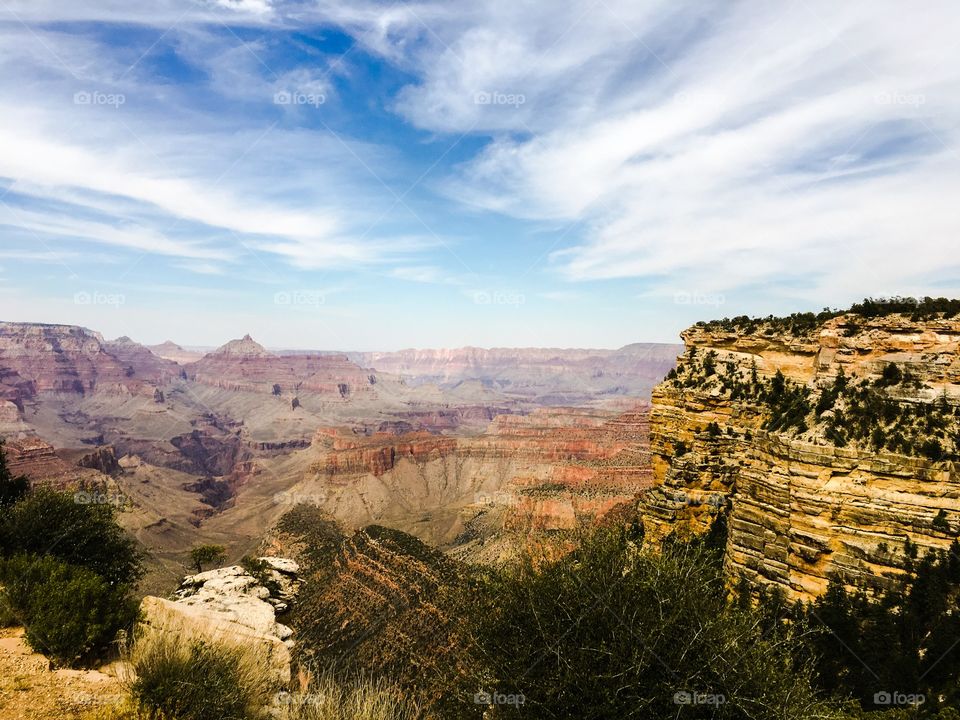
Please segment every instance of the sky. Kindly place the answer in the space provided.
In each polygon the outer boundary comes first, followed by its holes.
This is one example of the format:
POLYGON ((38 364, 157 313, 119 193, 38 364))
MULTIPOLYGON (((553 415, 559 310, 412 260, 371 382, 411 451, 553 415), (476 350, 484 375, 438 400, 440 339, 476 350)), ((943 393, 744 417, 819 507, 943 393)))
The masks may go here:
POLYGON ((680 330, 700 319, 836 308, 870 295, 960 295, 960 7, 954 2, 699 2, 683 0, 462 0, 403 2, 321 0, 0 0, 0 320, 70 323, 145 342, 213 346, 247 333, 270 347, 353 350, 477 346, 617 347, 636 341, 674 342, 680 330))

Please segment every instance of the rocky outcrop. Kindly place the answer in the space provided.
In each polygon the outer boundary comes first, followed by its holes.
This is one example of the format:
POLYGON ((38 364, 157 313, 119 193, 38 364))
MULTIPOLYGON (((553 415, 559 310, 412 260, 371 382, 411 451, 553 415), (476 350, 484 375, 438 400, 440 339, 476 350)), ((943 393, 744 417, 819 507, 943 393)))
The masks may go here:
POLYGON ((86 465, 81 462, 69 462, 61 457, 53 446, 41 438, 28 436, 14 439, 7 439, 3 444, 8 468, 13 475, 23 475, 30 479, 32 485, 49 487, 59 490, 87 490, 106 491, 113 487, 113 483, 102 469, 91 464, 86 465))
POLYGON ((648 541, 654 543, 671 533, 690 535, 704 532, 722 509, 729 511, 726 562, 731 578, 778 585, 792 598, 810 599, 822 593, 833 575, 851 586, 873 589, 894 584, 910 554, 946 549, 960 530, 960 485, 955 442, 960 401, 960 321, 938 315, 921 321, 899 313, 875 318, 846 313, 799 328, 785 328, 782 321, 753 322, 748 329, 712 324, 698 325, 683 333, 686 346, 675 375, 654 389, 651 419, 651 446, 654 487, 645 493, 641 506, 648 541))
POLYGON ((154 387, 179 373, 176 364, 154 356, 144 347, 124 338, 112 343, 106 343, 100 334, 79 326, 2 322, 0 326, 0 398, 22 405, 22 401, 45 392, 75 394, 94 393, 153 395, 154 387))
POLYGON ((197 382, 228 390, 280 395, 289 398, 304 394, 315 394, 344 399, 360 394, 372 395, 377 381, 376 375, 351 362, 345 355, 318 355, 304 354, 276 355, 268 351, 248 336, 230 342, 186 367, 187 376, 197 382))
POLYGON ((499 390, 546 404, 561 404, 574 402, 584 398, 609 395, 648 396, 651 389, 673 365, 680 346, 664 344, 632 344, 616 350, 597 349, 519 348, 475 348, 417 350, 411 349, 394 352, 351 353, 350 358, 366 367, 373 367, 380 371, 408 377, 415 383, 431 382, 451 386, 469 380, 479 380, 499 390))
POLYGON ((186 577, 171 599, 148 596, 141 603, 142 622, 151 629, 174 633, 182 637, 198 637, 250 645, 270 663, 279 688, 290 682, 290 667, 293 630, 276 620, 277 613, 286 611, 298 592, 300 585, 298 564, 290 560, 281 558, 259 557, 255 576, 240 566, 221 568, 186 577))

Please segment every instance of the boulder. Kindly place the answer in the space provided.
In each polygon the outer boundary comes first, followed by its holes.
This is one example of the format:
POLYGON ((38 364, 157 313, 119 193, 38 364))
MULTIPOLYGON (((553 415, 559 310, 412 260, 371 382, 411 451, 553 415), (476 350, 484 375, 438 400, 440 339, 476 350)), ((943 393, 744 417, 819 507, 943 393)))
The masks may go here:
POLYGON ((275 676, 278 688, 290 681, 292 629, 276 621, 278 609, 286 609, 299 588, 298 565, 294 561, 281 558, 262 558, 263 563, 270 568, 264 578, 255 577, 240 566, 225 567, 185 577, 171 599, 148 596, 141 603, 142 625, 183 636, 235 643, 248 644, 267 661, 275 676))

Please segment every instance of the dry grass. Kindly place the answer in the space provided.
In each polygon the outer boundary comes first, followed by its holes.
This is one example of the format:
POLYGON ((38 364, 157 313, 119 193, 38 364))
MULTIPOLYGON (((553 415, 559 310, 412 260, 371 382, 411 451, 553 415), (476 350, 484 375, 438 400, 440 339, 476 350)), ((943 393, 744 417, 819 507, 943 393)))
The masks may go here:
POLYGON ((315 676, 300 674, 299 681, 300 689, 289 696, 284 704, 282 720, 414 720, 420 716, 418 709, 407 699, 400 696, 397 690, 384 683, 360 680, 346 683, 326 674, 315 676))
POLYGON ((162 713, 177 720, 250 720, 260 717, 276 696, 276 679, 267 660, 254 645, 231 642, 225 639, 213 640, 154 629, 145 629, 137 637, 126 654, 133 673, 126 683, 135 706, 147 711, 162 713))

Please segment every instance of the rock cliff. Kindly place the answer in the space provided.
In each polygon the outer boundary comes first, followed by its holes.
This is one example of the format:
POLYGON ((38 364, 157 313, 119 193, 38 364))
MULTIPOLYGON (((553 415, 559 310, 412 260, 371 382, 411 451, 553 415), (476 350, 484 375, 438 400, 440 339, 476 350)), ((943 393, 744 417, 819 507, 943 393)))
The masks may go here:
POLYGON ((231 341, 197 361, 186 366, 188 376, 197 382, 228 390, 280 395, 294 397, 301 393, 312 393, 345 399, 357 394, 372 394, 379 378, 376 374, 353 363, 344 355, 320 355, 302 354, 274 355, 247 335, 241 339, 231 341))
POLYGON ((625 412, 576 408, 544 408, 525 415, 498 415, 483 434, 457 437, 418 432, 400 434, 376 433, 369 436, 338 427, 318 430, 313 449, 323 452, 307 477, 287 494, 319 505, 353 528, 376 522, 397 526, 435 544, 455 542, 462 557, 495 559, 511 542, 502 533, 548 533, 569 531, 597 519, 620 504, 632 502, 639 491, 649 485, 650 473, 647 446, 647 407, 641 404, 625 412))
POLYGON ((125 338, 109 343, 98 333, 79 326, 2 322, 0 326, 0 398, 22 407, 23 400, 35 397, 39 393, 61 393, 80 395, 96 392, 129 395, 152 395, 156 387, 180 372, 175 363, 155 356, 145 347, 125 338))
POLYGON ((641 505, 648 542, 657 542, 671 533, 690 535, 704 532, 722 509, 729 512, 726 563, 731 579, 780 585, 790 597, 808 599, 823 593, 831 576, 838 576, 849 586, 876 588, 895 583, 907 556, 947 547, 960 529, 960 474, 956 463, 960 433, 960 321, 949 312, 885 312, 861 308, 861 312, 703 323, 684 332, 685 349, 674 372, 654 390, 651 418, 651 449, 654 486, 645 493, 641 505))
POLYGON ((284 558, 264 557, 257 560, 258 568, 252 573, 240 566, 225 567, 185 577, 171 599, 148 596, 141 603, 142 624, 157 631, 174 633, 179 637, 198 637, 247 644, 257 647, 274 672, 278 689, 289 683, 293 630, 276 620, 276 615, 288 610, 299 589, 299 567, 294 561, 284 558))

